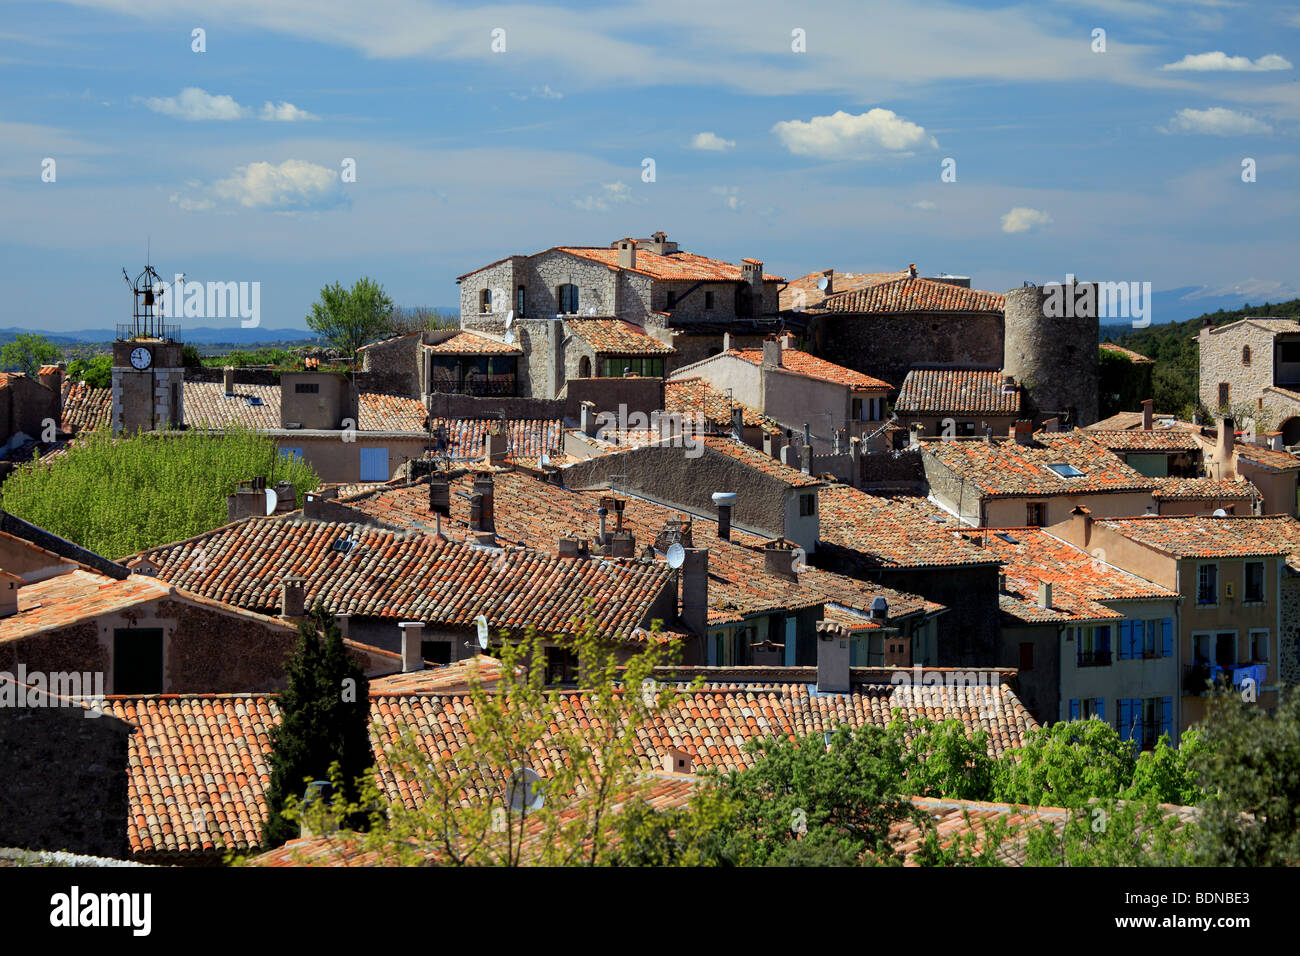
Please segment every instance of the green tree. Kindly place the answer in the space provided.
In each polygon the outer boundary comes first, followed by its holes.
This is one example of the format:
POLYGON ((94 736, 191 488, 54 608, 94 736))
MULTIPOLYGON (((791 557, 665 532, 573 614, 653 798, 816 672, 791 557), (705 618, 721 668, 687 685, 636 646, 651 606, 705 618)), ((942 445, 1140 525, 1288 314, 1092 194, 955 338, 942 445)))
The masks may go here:
POLYGON ((1229 692, 1212 698, 1201 731, 1200 744, 1191 758, 1191 767, 1206 792, 1195 827, 1195 863, 1203 865, 1266 866, 1300 864, 1300 690, 1284 686, 1274 713, 1229 692))
POLYGON ((205 435, 190 431, 141 433, 119 439, 100 431, 78 439, 64 455, 48 463, 33 462, 14 469, 3 485, 3 507, 20 517, 114 560, 168 542, 186 539, 227 523, 226 497, 240 481, 262 476, 270 486, 283 479, 292 483, 299 497, 319 484, 319 476, 307 463, 281 456, 272 438, 245 430, 231 430, 218 435, 205 435))
POLYGON ((1152 794, 1140 800, 1120 801, 1113 797, 1091 801, 1066 811, 1063 819, 1050 818, 1026 830, 1025 864, 1033 866, 1113 867, 1186 865, 1192 841, 1190 832, 1180 817, 1163 809, 1152 794))
POLYGON ((309 328, 326 339, 346 357, 353 357, 357 350, 389 328, 393 302, 385 293, 381 285, 368 278, 360 278, 349 291, 338 283, 322 288, 319 301, 313 304, 306 321, 309 328))
POLYGON ((74 382, 83 381, 89 386, 95 388, 111 388, 112 357, 107 355, 98 355, 84 358, 78 358, 71 361, 68 366, 68 380, 74 382))
POLYGON ((0 364, 5 368, 24 372, 31 376, 35 376, 41 366, 57 362, 61 357, 61 350, 40 334, 28 332, 20 332, 10 341, 0 347, 0 364))
POLYGON ((1132 745, 1121 738, 1114 728, 1098 719, 1061 722, 1029 732, 1020 748, 1003 756, 996 771, 997 799, 1032 806, 1081 807, 1091 798, 1114 798, 1132 783, 1134 760, 1132 745))
POLYGON ((904 792, 918 796, 941 797, 972 800, 989 800, 993 796, 995 763, 988 753, 988 732, 981 729, 971 736, 962 721, 954 719, 937 724, 925 718, 906 722, 897 714, 887 730, 896 738, 902 755, 902 771, 904 792))
MULTIPOLYGON (((310 780, 328 780, 340 788, 339 799, 354 804, 359 797, 358 781, 364 778, 372 763, 369 723, 368 681, 360 667, 349 658, 336 619, 318 604, 299 626, 298 643, 287 667, 288 685, 277 701, 282 719, 271 732, 271 749, 267 759, 271 770, 266 796, 268 816, 261 835, 264 848, 273 848, 298 835, 297 823, 285 813, 310 780)), ((355 813, 347 821, 353 825, 363 825, 365 814, 355 813)))
POLYGON ((1190 728, 1182 734, 1179 747, 1171 747, 1168 734, 1161 735, 1153 750, 1144 752, 1137 758, 1131 784, 1123 794, 1126 799, 1143 799, 1150 796, 1161 803, 1189 806, 1197 804, 1205 795, 1198 783, 1196 770, 1192 766, 1203 746, 1200 732, 1195 728, 1190 728))

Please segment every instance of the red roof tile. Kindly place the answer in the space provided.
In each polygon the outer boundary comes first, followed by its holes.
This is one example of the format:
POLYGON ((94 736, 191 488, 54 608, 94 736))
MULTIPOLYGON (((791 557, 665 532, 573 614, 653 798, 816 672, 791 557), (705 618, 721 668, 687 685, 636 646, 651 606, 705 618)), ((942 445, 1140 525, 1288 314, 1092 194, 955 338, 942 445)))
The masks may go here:
POLYGON ((1111 451, 1122 452, 1168 454, 1200 451, 1202 446, 1192 428, 1154 426, 1151 430, 1125 428, 1112 430, 1105 430, 1095 427, 1084 429, 1087 435, 1111 451))
POLYGON ((894 407, 902 414, 1017 415, 1020 410, 1020 391, 1018 386, 1004 392, 1004 377, 1000 371, 959 368, 915 368, 908 372, 894 407))
POLYGON ((66 378, 63 383, 62 416, 62 428, 66 431, 74 434, 80 431, 90 431, 107 423, 111 416, 112 393, 110 388, 93 388, 81 382, 74 382, 66 378))
POLYGON ((465 355, 522 355, 523 351, 515 345, 508 345, 501 341, 470 332, 461 331, 440 343, 421 346, 429 351, 438 354, 465 355))
POLYGON ((1216 480, 1203 477, 1193 478, 1173 477, 1155 478, 1157 485, 1152 495, 1158 500, 1177 500, 1208 501, 1231 499, 1248 502, 1261 497, 1257 488, 1251 483, 1243 479, 1237 480, 1216 480))
POLYGON ((833 485, 819 490, 820 540, 826 544, 856 552, 872 564, 883 567, 926 567, 988 564, 998 559, 985 551, 976 548, 958 533, 955 519, 922 499, 888 499, 874 496, 844 485, 833 485))
POLYGON ((1100 342, 1100 348, 1104 351, 1125 357, 1134 364, 1141 365, 1154 365, 1154 360, 1142 354, 1120 346, 1112 342, 1104 342, 1100 342))
POLYGON ((618 319, 568 319, 566 324, 570 332, 588 344, 597 355, 666 355, 676 352, 674 348, 645 333, 642 328, 618 319))
MULTIPOLYGON (((675 251, 661 256, 639 246, 636 255, 636 268, 631 271, 647 275, 655 279, 689 281, 740 281, 742 277, 740 266, 731 263, 683 251, 675 251)), ((618 268, 618 249, 606 247, 555 247, 558 251, 600 263, 612 268, 618 268)), ((780 276, 764 274, 764 281, 780 282, 784 280, 780 276)))
POLYGON ((918 277, 914 278, 901 278, 835 294, 827 298, 819 307, 820 311, 841 314, 873 314, 923 312, 954 312, 1003 313, 1005 306, 1004 295, 971 289, 918 277))
MULTIPOLYGON (((790 281, 780 292, 780 307, 783 311, 816 308, 828 297, 817 285, 825 276, 825 271, 817 271, 790 281)), ((908 277, 908 269, 897 272, 869 273, 843 272, 832 270, 831 283, 831 295, 853 289, 908 277)))
MULTIPOLYGON (((1164 553, 1181 558, 1226 558, 1277 555, 1300 556, 1300 522, 1289 516, 1181 516, 1168 515, 1112 519, 1095 519, 1110 529, 1132 540, 1164 553)), ((1300 559, 1292 565, 1300 570, 1300 559)))
MULTIPOLYGON (((810 378, 841 385, 857 390, 888 390, 892 388, 890 384, 862 373, 830 362, 798 349, 782 348, 782 369, 810 378)), ((763 349, 734 349, 725 354, 737 356, 752 365, 762 366, 763 362, 763 349)))
POLYGON ((732 407, 742 408, 743 425, 747 427, 769 425, 772 421, 751 407, 732 402, 725 393, 715 388, 703 379, 698 377, 682 378, 665 381, 665 411, 671 414, 702 414, 706 421, 721 428, 730 429, 732 422, 732 407))

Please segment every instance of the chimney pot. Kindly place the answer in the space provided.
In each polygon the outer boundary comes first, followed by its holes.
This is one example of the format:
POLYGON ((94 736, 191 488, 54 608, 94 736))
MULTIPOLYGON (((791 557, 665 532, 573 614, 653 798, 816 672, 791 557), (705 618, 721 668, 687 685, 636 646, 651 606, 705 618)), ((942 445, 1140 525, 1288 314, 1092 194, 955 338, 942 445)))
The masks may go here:
POLYGON ((811 445, 806 444, 800 448, 800 469, 803 474, 810 475, 812 470, 812 456, 813 450, 811 445))
POLYGON ((1013 425, 1012 434, 1016 443, 1020 445, 1029 445, 1033 443, 1033 422, 1029 420, 1019 420, 1013 425))
POLYGON ((423 670, 425 666, 422 651, 422 636, 423 622, 402 622, 398 625, 401 631, 401 644, 402 672, 406 673, 423 670))
POLYGON ((764 340, 763 346, 763 364, 769 366, 782 367, 782 343, 774 336, 764 340))
POLYGON ((663 767, 665 772, 679 774, 690 774, 694 773, 693 757, 687 752, 676 747, 668 749, 663 756, 663 767))
POLYGON ((718 511, 718 537, 722 540, 730 541, 732 517, 732 510, 738 499, 738 494, 718 492, 712 494, 711 498, 718 511))
POLYGON ((429 508, 430 512, 446 517, 450 516, 450 488, 448 480, 444 477, 430 474, 429 483, 429 508))
POLYGON ((637 245, 635 239, 629 238, 625 238, 618 241, 617 245, 618 251, 618 264, 620 268, 629 269, 636 269, 636 261, 637 245))
POLYGON ((681 570, 681 610, 682 622, 695 634, 702 638, 707 637, 709 600, 708 591, 708 550, 701 548, 686 548, 684 561, 681 570))
POLYGON ((798 573, 793 565, 796 553, 795 546, 782 538, 778 538, 766 543, 764 547, 764 559, 765 569, 768 573, 780 576, 793 581, 798 581, 798 573))
POLYGON ((579 555, 579 540, 575 537, 566 535, 559 538, 558 547, 558 556, 562 558, 577 558, 579 555))
POLYGON ((304 578, 292 575, 286 575, 281 580, 281 617, 288 619, 297 618, 304 616, 306 595, 304 578))
POLYGON ((822 693, 847 693, 851 688, 850 666, 851 658, 851 641, 849 631, 845 628, 832 622, 822 621, 816 624, 818 642, 817 647, 817 690, 822 693))
POLYGON ((733 349, 734 345, 732 335, 728 332, 724 332, 723 337, 723 344, 722 346, 723 352, 727 352, 733 349))
POLYGON ((1045 581, 1040 581, 1038 585, 1038 598, 1037 602, 1039 607, 1045 609, 1052 609, 1052 586, 1051 582, 1045 581))
POLYGON ((229 396, 233 396, 234 392, 235 378, 235 371, 233 366, 227 366, 223 368, 224 395, 229 396))
POLYGON ((479 475, 474 478, 473 487, 474 497, 479 499, 478 525, 471 530, 486 532, 495 532, 494 515, 494 484, 491 475, 479 475))
POLYGON ((19 575, 6 571, 0 570, 0 618, 10 617, 18 613, 18 599, 19 591, 25 582, 19 575))
POLYGON ((1153 415, 1154 403, 1153 399, 1146 399, 1141 402, 1142 410, 1142 426, 1144 431, 1151 431, 1153 427, 1153 415))

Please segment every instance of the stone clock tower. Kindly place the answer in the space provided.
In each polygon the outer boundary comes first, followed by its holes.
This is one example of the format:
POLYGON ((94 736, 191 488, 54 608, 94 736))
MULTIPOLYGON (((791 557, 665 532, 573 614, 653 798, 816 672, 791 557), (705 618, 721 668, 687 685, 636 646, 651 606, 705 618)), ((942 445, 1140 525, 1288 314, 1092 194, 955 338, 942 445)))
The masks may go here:
POLYGON ((179 326, 164 324, 165 313, 156 301, 161 280, 150 265, 130 284, 136 301, 132 324, 118 325, 116 340, 113 344, 111 423, 114 434, 180 427, 183 422, 183 347, 179 339, 179 326))

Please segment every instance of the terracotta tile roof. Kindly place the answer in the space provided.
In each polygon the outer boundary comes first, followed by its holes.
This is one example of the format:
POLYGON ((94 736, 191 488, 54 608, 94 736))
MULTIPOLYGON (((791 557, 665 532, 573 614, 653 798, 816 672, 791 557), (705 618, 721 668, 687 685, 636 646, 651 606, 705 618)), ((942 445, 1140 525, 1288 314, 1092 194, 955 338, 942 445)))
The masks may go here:
POLYGON ((1179 516, 1167 515, 1114 519, 1094 519, 1117 533, 1148 547, 1179 558, 1226 558, 1275 555, 1300 555, 1300 522, 1289 516, 1179 516))
MULTIPOLYGON (((716 522, 688 516, 656 503, 636 498, 624 498, 623 525, 635 535, 638 551, 655 542, 670 520, 690 520, 693 546, 709 549, 709 622, 716 625, 741 621, 746 615, 835 603, 869 614, 873 598, 885 596, 891 620, 942 611, 942 606, 903 592, 810 567, 799 574, 797 582, 767 571, 762 546, 765 540, 733 528, 730 541, 718 539, 716 522)), ((540 551, 554 553, 560 537, 566 535, 595 539, 598 529, 596 514, 605 491, 576 492, 517 473, 498 473, 494 483, 494 520, 500 537, 540 551)), ((435 524, 428 510, 428 485, 422 481, 411 485, 380 489, 367 496, 343 503, 363 514, 396 526, 427 530, 435 524)), ((456 539, 468 533, 469 503, 454 492, 469 492, 473 478, 465 473, 451 481, 451 519, 443 521, 443 533, 456 539)))
POLYGON ((872 564, 883 567, 927 567, 989 564, 997 559, 982 549, 978 549, 958 533, 955 519, 922 499, 888 499, 874 496, 844 485, 833 485, 819 490, 820 538, 822 543, 855 552, 872 564))
POLYGON ((445 665, 427 668, 423 670, 399 673, 371 679, 369 683, 371 695, 391 695, 409 693, 438 694, 467 694, 471 678, 477 679, 483 687, 488 688, 494 685, 500 677, 503 670, 501 662, 496 658, 485 655, 480 655, 445 665))
POLYGON ((1149 431, 1144 430, 1140 427, 1109 430, 1093 427, 1084 429, 1087 435, 1104 447, 1114 452, 1155 453, 1169 454, 1200 451, 1202 446, 1191 427, 1163 427, 1156 425, 1149 431))
POLYGON ((111 388, 93 388, 81 382, 74 382, 65 378, 62 388, 62 428, 66 431, 74 434, 79 431, 89 431, 108 423, 111 416, 111 388))
POLYGON ((962 535, 1003 562, 1007 589, 998 596, 1002 613, 1014 623, 1028 624, 1119 619, 1125 617, 1122 612, 1107 607, 1101 602, 1121 600, 1177 600, 1178 594, 1126 571, 1110 566, 1091 554, 1036 528, 983 528, 964 531, 962 535), (1051 608, 1043 608, 1038 605, 1038 582, 1049 582, 1052 586, 1051 608))
POLYGON ((1153 365, 1155 361, 1146 356, 1134 351, 1120 346, 1112 342, 1104 341, 1100 343, 1100 348, 1104 351, 1123 356, 1134 364, 1141 365, 1153 365))
POLYGON ((47 442, 28 441, 13 447, 7 452, 0 456, 0 460, 19 464, 23 464, 35 461, 47 464, 67 454, 74 441, 70 439, 65 441, 47 442))
POLYGON ((923 442, 924 453, 968 481, 985 497, 1049 496, 1066 494, 1141 491, 1149 491, 1155 487, 1153 479, 1144 477, 1080 429, 1067 432, 1036 432, 1030 445, 1022 445, 1009 438, 988 442, 981 440, 928 440, 923 442), (1081 476, 1072 478, 1062 477, 1047 467, 1059 464, 1069 465, 1082 472, 1081 476))
POLYGON ((501 341, 473 333, 462 331, 440 343, 421 347, 436 354, 470 355, 523 355, 523 350, 513 345, 508 345, 501 341))
POLYGON ((1235 442, 1236 454, 1238 458, 1258 467, 1274 472, 1283 472, 1300 469, 1300 458, 1286 451, 1278 451, 1258 445, 1240 442, 1235 442))
MULTIPOLYGON (((780 307, 783 311, 818 307, 827 297, 818 287, 818 283, 825 275, 825 271, 817 271, 790 281, 780 292, 780 307)), ((858 288, 908 277, 908 271, 872 273, 842 272, 832 270, 832 295, 858 288)))
MULTIPOLYGON (((140 728, 130 739, 128 835, 133 854, 255 848, 265 816, 265 789, 269 781, 269 733, 280 717, 272 696, 205 695, 107 699, 110 713, 140 728)), ((697 770, 744 768, 755 761, 744 745, 754 737, 820 734, 840 725, 885 727, 900 709, 902 718, 959 719, 969 728, 989 731, 989 752, 996 757, 1022 744, 1025 734, 1038 726, 1006 684, 909 686, 884 683, 857 683, 849 694, 816 695, 807 683, 714 684, 685 694, 676 707, 647 724, 634 746, 644 771, 656 771, 670 747, 691 752, 697 770)), ((463 694, 371 694, 372 744, 376 752, 378 781, 388 798, 414 808, 422 798, 417 786, 383 758, 382 748, 405 728, 413 729, 430 753, 453 754, 467 744, 464 725, 473 710, 473 700, 463 694)), ((555 718, 557 725, 588 727, 596 721, 589 694, 562 691, 555 718)), ((564 756, 544 738, 536 742, 531 763, 543 777, 564 756)))
MULTIPOLYGON (((683 251, 676 251, 660 256, 644 248, 638 248, 636 254, 636 268, 630 271, 643 274, 659 280, 700 281, 740 281, 742 277, 740 266, 731 263, 683 251)), ((555 247, 558 251, 603 264, 611 268, 618 268, 618 249, 606 247, 555 247)), ((784 281, 779 275, 763 274, 764 282, 779 282, 784 281)))
POLYGON ((1003 376, 1000 371, 959 368, 913 368, 906 377, 894 406, 902 414, 930 414, 1017 415, 1020 410, 1020 391, 1017 387, 1008 392, 1003 391, 1003 376))
MULTIPOLYGON (((784 348, 782 352, 782 367, 787 371, 813 379, 846 386, 855 390, 888 390, 892 388, 890 384, 857 371, 835 364, 798 349, 784 348)), ((763 349, 734 349, 725 354, 737 356, 752 365, 762 366, 763 362, 763 349)))
POLYGON ((715 388, 699 376, 665 381, 665 411, 675 414, 702 414, 707 421, 720 428, 729 429, 732 423, 732 407, 741 407, 744 426, 764 426, 772 422, 756 410, 749 406, 733 403, 725 393, 715 388))
POLYGON ((566 324, 570 332, 588 344, 597 355, 666 355, 676 352, 674 348, 645 333, 643 329, 631 323, 616 319, 568 319, 566 324))
POLYGON ((1257 488, 1251 483, 1243 479, 1237 480, 1216 480, 1204 477, 1190 478, 1167 477, 1155 479, 1157 485, 1152 495, 1158 500, 1205 500, 1234 499, 1244 501, 1250 501, 1261 497, 1257 488))
MULTIPOLYGON (((200 428, 223 428, 237 426, 260 429, 280 429, 282 425, 280 385, 235 384, 233 396, 226 396, 222 382, 187 382, 183 391, 184 417, 187 425, 200 428), (249 398, 259 400, 260 404, 250 404, 249 398)), ((427 412, 420 400, 385 393, 361 392, 358 397, 358 430, 423 431, 427 412)))
MULTIPOLYGON (((500 422, 504 426, 507 452, 510 457, 521 457, 534 460, 543 453, 553 457, 563 449, 565 425, 561 419, 536 420, 508 419, 500 422)), ((497 419, 467 419, 433 418, 430 423, 432 429, 442 428, 446 431, 448 446, 444 454, 453 458, 478 459, 483 458, 486 435, 497 419)))
POLYGON ((696 440, 702 441, 707 448, 728 456, 770 477, 776 478, 795 488, 818 486, 824 484, 823 480, 811 475, 805 475, 799 470, 783 464, 777 459, 752 446, 725 436, 704 436, 696 440))
POLYGON ((142 553, 160 566, 158 578, 203 596, 262 613, 279 613, 281 578, 289 573, 305 579, 307 607, 321 601, 331 612, 468 627, 482 613, 494 628, 521 629, 531 623, 543 630, 560 630, 582 617, 585 599, 592 598, 597 625, 614 640, 641 641, 653 605, 672 578, 667 568, 634 561, 567 560, 526 551, 479 548, 421 533, 384 530, 351 523, 310 521, 290 516, 247 519, 194 538, 142 553))
POLYGON ((8 641, 105 615, 168 595, 173 590, 164 583, 145 576, 133 575, 121 580, 108 577, 87 569, 77 568, 65 573, 23 586, 18 591, 18 614, 0 619, 0 642, 8 641))
POLYGON ((920 312, 950 312, 1003 313, 1005 306, 1004 295, 966 288, 918 277, 914 278, 901 278, 835 294, 829 297, 819 306, 819 310, 830 313, 874 314, 920 312))

